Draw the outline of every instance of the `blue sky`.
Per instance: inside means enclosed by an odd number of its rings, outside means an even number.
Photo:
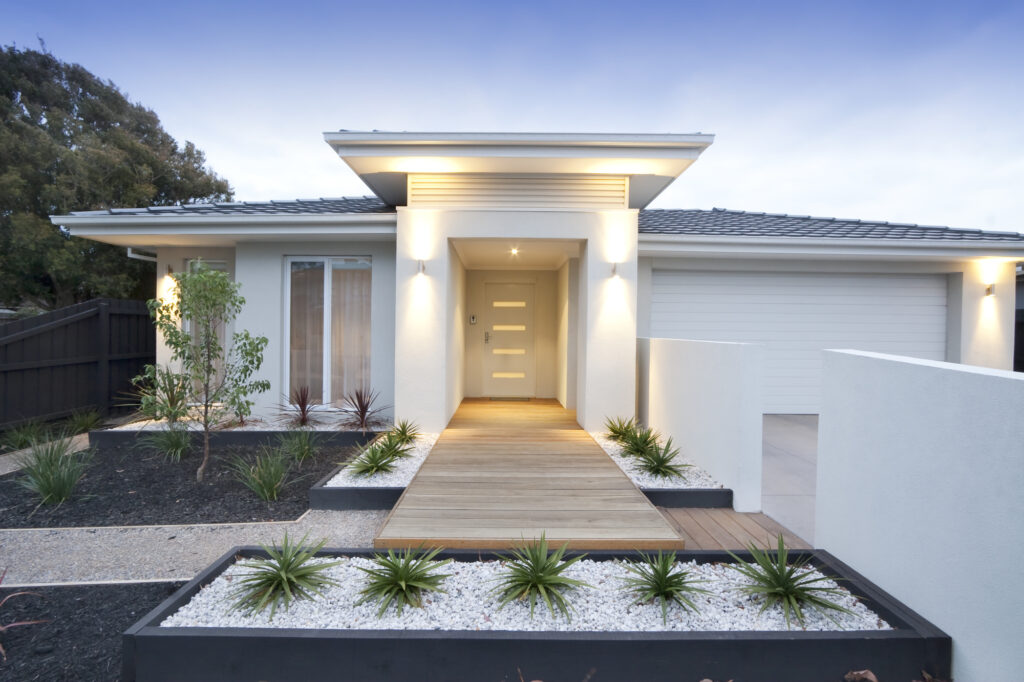
[[[652,206],[657,207],[715,207],[1024,231],[1024,3],[992,2],[620,2],[322,2],[0,2],[0,43],[36,48],[38,34],[57,57],[81,64],[158,113],[168,131],[203,148],[213,169],[231,181],[241,201],[366,194],[366,189],[322,141],[321,132],[336,129],[716,133],[716,143]]]

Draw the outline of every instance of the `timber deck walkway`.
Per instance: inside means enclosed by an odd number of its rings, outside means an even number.
[[[585,431],[576,424],[574,412],[564,409],[554,399],[517,402],[466,399],[458,410],[386,521],[373,543],[377,547],[443,546],[450,548],[507,548],[545,533],[554,547],[566,542],[574,549],[683,549],[684,539]]]

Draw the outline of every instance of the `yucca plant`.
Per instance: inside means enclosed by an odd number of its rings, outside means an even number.
[[[768,607],[781,605],[788,628],[793,615],[802,627],[804,623],[803,608],[809,606],[837,624],[826,611],[831,610],[851,614],[852,612],[833,601],[830,597],[847,595],[844,591],[837,588],[824,587],[819,584],[833,579],[823,576],[814,577],[812,570],[806,566],[809,560],[805,558],[792,564],[788,563],[788,551],[781,532],[778,536],[778,549],[774,553],[770,550],[761,550],[752,543],[747,546],[754,563],[748,563],[733,553],[729,552],[735,561],[730,567],[752,581],[735,589],[764,600],[759,613],[763,613]]]
[[[290,542],[286,532],[280,546],[269,547],[261,545],[269,558],[248,560],[239,564],[251,570],[239,579],[239,585],[231,595],[237,598],[230,610],[240,610],[249,614],[261,612],[270,606],[270,620],[274,616],[279,605],[283,604],[285,611],[289,608],[293,600],[300,599],[310,600],[320,595],[325,587],[340,585],[337,581],[326,575],[326,570],[342,562],[338,561],[326,562],[312,561],[317,553],[325,546],[327,540],[323,539],[314,545],[307,544],[308,533],[297,543]]]
[[[367,387],[355,390],[345,395],[343,405],[346,412],[343,422],[347,426],[364,432],[373,428],[381,423],[381,413],[386,407],[376,405],[379,393]]]
[[[38,443],[47,440],[47,436],[46,429],[42,423],[33,420],[24,423],[7,431],[4,435],[4,445],[11,450],[21,450],[29,447],[34,443]]]
[[[393,602],[400,617],[404,606],[421,607],[424,592],[445,592],[440,587],[441,582],[450,575],[437,572],[452,560],[434,561],[434,557],[443,549],[439,547],[425,552],[408,548],[396,554],[393,550],[388,550],[387,555],[375,554],[373,559],[375,568],[358,568],[369,576],[367,584],[360,592],[362,596],[357,604],[375,601],[381,604],[376,615],[379,619]]]
[[[389,433],[394,435],[397,440],[403,445],[412,445],[418,438],[420,434],[419,427],[414,423],[407,420],[400,420],[394,426]]]
[[[378,447],[391,454],[398,459],[410,456],[411,449],[402,437],[393,431],[389,431],[379,436],[372,444],[372,447]]]
[[[44,623],[50,621],[44,620],[32,620],[28,621],[18,621],[0,625],[0,637],[9,629],[15,627]],[[37,592],[20,591],[11,593],[0,599],[0,609],[11,599],[16,597],[29,595],[36,596],[40,596]],[[7,661],[7,652],[0,641],[0,657],[3,661]],[[6,567],[0,575],[0,587],[2,587],[3,580],[6,576],[7,570]]]
[[[60,504],[71,498],[74,489],[83,476],[91,457],[89,452],[73,453],[71,439],[63,434],[47,442],[33,442],[28,453],[18,457],[18,465],[22,474],[17,480],[21,486],[39,495],[42,504]]]
[[[188,430],[180,425],[169,423],[168,428],[149,431],[143,436],[138,439],[139,445],[160,453],[169,461],[177,463],[189,452],[191,445],[191,435]]]
[[[279,405],[279,411],[287,421],[295,426],[305,427],[315,423],[315,408],[321,404],[320,400],[313,397],[310,387],[305,385],[293,389],[288,396],[284,404]]]
[[[130,380],[134,388],[131,399],[138,404],[139,413],[152,420],[165,420],[171,425],[188,416],[188,377],[167,368],[147,365],[142,374]]]
[[[102,422],[102,418],[98,411],[94,410],[87,410],[83,411],[74,411],[68,420],[67,427],[70,433],[75,435],[89,432],[99,427]]]
[[[655,443],[642,452],[638,454],[638,464],[645,471],[653,475],[661,477],[678,477],[682,475],[684,469],[692,465],[674,462],[679,453],[678,448],[673,448],[671,436],[662,444]]]
[[[320,448],[319,437],[316,432],[305,429],[300,429],[287,432],[278,436],[278,448],[300,466],[303,462],[316,456]]]
[[[265,501],[275,501],[286,484],[290,468],[289,458],[279,450],[268,446],[262,446],[258,454],[252,462],[240,456],[235,456],[229,464],[236,478]]]
[[[528,600],[532,619],[538,598],[545,604],[554,617],[556,607],[567,620],[571,620],[570,610],[572,606],[566,595],[569,591],[581,587],[591,587],[588,583],[562,575],[565,570],[587,555],[580,555],[568,560],[563,560],[568,543],[549,553],[546,537],[542,532],[541,539],[513,548],[511,556],[501,558],[507,563],[504,570],[495,580],[499,584],[493,591],[500,599],[500,609],[514,600]]]
[[[658,600],[661,606],[663,623],[667,622],[668,606],[673,603],[696,612],[700,609],[691,599],[692,595],[699,593],[709,594],[709,592],[695,586],[706,581],[692,579],[687,571],[677,565],[675,551],[666,554],[659,550],[658,555],[641,554],[641,560],[627,563],[626,568],[637,577],[625,577],[625,588],[635,596],[638,604]]]
[[[362,476],[369,476],[393,471],[399,456],[395,454],[393,450],[382,446],[378,441],[364,447],[354,459],[347,463],[346,468],[355,475]]]
[[[628,436],[636,431],[637,425],[634,419],[612,418],[607,418],[605,422],[606,431],[609,439],[622,443]]]
[[[622,442],[623,454],[630,456],[639,456],[651,448],[657,446],[660,437],[657,431],[649,427],[637,427],[624,434]]]

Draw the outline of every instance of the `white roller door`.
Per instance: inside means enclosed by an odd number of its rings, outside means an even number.
[[[729,272],[654,270],[652,280],[651,337],[760,343],[765,346],[764,409],[766,413],[818,413],[820,400],[821,349],[842,348],[898,354],[933,360],[945,360],[946,318],[946,278],[941,275],[907,275]]]

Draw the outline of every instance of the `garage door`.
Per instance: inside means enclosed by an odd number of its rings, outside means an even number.
[[[760,343],[765,346],[764,409],[767,413],[818,413],[820,400],[821,349],[843,348],[898,354],[933,360],[945,360],[946,314],[946,278],[940,275],[881,275],[684,271],[654,270],[652,284],[651,337]]]

